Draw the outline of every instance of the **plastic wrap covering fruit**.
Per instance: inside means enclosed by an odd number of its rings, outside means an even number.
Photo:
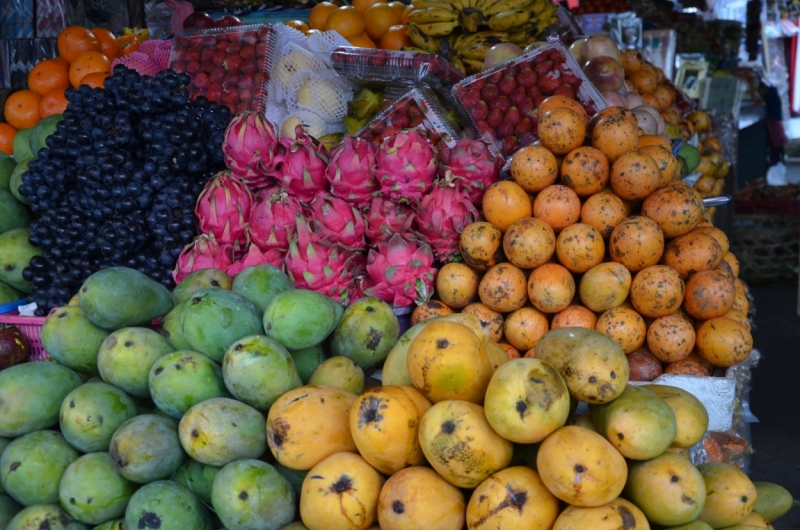
[[[438,146],[442,143],[452,147],[458,140],[458,126],[446,118],[446,113],[434,94],[428,89],[416,88],[410,90],[378,114],[355,135],[368,141],[378,144],[384,139],[403,129],[414,128],[422,128],[432,144]]]
[[[234,27],[188,30],[174,38],[169,68],[189,74],[192,80],[189,89],[190,98],[205,96],[208,100],[226,105],[232,112],[251,111],[265,112],[266,107],[267,89],[275,51],[276,37],[274,29],[265,25],[247,25]]]
[[[447,95],[453,85],[464,79],[464,75],[450,63],[438,55],[425,53],[385,50],[351,47],[340,47],[332,52],[331,61],[333,68],[341,75],[355,82],[373,81],[417,86],[421,84],[427,86]]]
[[[464,118],[483,139],[493,143],[506,158],[519,148],[532,143],[537,139],[538,107],[543,100],[552,95],[564,95],[582,103],[588,114],[592,115],[607,106],[605,99],[587,79],[570,52],[558,41],[539,48],[508,62],[465,79],[453,87],[453,95]]]

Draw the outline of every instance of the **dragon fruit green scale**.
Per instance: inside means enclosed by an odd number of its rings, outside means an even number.
[[[405,129],[398,132],[384,140],[379,149],[376,158],[376,163],[373,173],[380,185],[380,191],[382,195],[396,201],[411,202],[421,199],[431,186],[438,167],[435,150],[427,138],[415,129]]]

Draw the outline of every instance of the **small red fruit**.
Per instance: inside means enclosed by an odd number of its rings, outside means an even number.
[[[552,70],[538,79],[537,85],[541,88],[543,93],[552,95],[558,87],[562,85],[561,74],[559,70]]]
[[[517,83],[514,77],[508,75],[501,79],[498,85],[498,89],[502,95],[508,95],[517,87]]]
[[[575,92],[573,88],[568,84],[563,84],[552,93],[555,95],[560,95],[568,97],[575,100]]]
[[[500,95],[499,89],[497,85],[493,83],[487,83],[481,90],[481,98],[488,103],[492,101]]]
[[[516,107],[511,106],[513,107],[509,108],[503,120],[509,122],[515,126],[522,121],[522,114],[520,110]]]
[[[487,83],[492,83],[496,84],[501,80],[504,75],[503,71],[498,71],[493,73],[487,77]]]
[[[400,129],[408,128],[411,123],[409,116],[405,114],[396,114],[392,119],[392,125]]]
[[[524,68],[517,76],[517,85],[527,88],[535,85],[538,78],[538,76],[534,70],[530,68]]]
[[[545,61],[536,65],[534,69],[535,73],[539,76],[541,76],[545,74],[553,69],[553,61]]]
[[[502,143],[501,151],[505,156],[509,156],[516,150],[519,145],[519,140],[515,136],[511,136],[505,138]]]
[[[480,101],[481,97],[481,90],[475,89],[471,89],[466,91],[464,95],[460,99],[464,107],[468,108],[472,107]]]
[[[243,60],[251,59],[254,55],[255,50],[253,45],[246,45],[244,46],[243,46],[239,53],[239,55]]]
[[[535,109],[534,101],[530,98],[526,98],[521,102],[517,106],[522,113],[527,115],[527,113]]]
[[[484,101],[480,101],[470,110],[470,114],[473,119],[477,121],[486,119],[489,113],[489,107]]]
[[[514,135],[515,125],[507,121],[503,121],[500,125],[498,125],[495,129],[499,138],[503,139]]]
[[[530,119],[526,117],[519,122],[515,128],[515,133],[518,135],[523,135],[532,132],[532,124]]]
[[[499,96],[494,100],[490,103],[489,107],[491,110],[498,109],[504,113],[511,107],[511,102],[507,96]]]
[[[504,116],[503,112],[499,109],[493,109],[490,113],[486,120],[489,126],[493,128],[497,127],[503,120]]]
[[[513,105],[519,106],[520,103],[527,98],[526,92],[524,87],[518,86],[508,95],[509,99]]]

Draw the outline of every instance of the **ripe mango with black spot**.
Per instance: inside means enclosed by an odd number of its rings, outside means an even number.
[[[24,279],[22,274],[24,269],[28,267],[31,258],[42,254],[41,249],[30,244],[28,240],[30,233],[29,228],[16,228],[0,234],[0,280],[11,287],[27,294],[32,293],[32,284]]]
[[[183,335],[183,331],[181,319],[182,305],[177,305],[161,320],[159,332],[169,343],[175,350],[190,350],[191,346]]]
[[[360,366],[354,361],[347,357],[341,356],[336,356],[328,359],[321,363],[314,371],[309,379],[308,385],[319,385],[336,387],[356,395],[360,395],[363,391],[365,382],[364,372]]]
[[[636,460],[646,460],[654,458],[663,453],[673,444],[677,431],[677,424],[674,412],[664,401],[653,392],[644,388],[628,385],[618,398],[610,403],[589,406],[590,415],[599,432],[625,457]]]
[[[5,529],[8,524],[13,518],[14,516],[22,510],[22,506],[7,495],[0,495],[0,528]]]
[[[233,281],[232,291],[252,301],[264,313],[274,297],[283,292],[295,289],[286,274],[278,268],[269,264],[262,264],[243,269]]]
[[[51,427],[58,423],[60,407],[65,397],[82,383],[81,378],[72,370],[53,362],[37,362],[20,364],[0,371],[0,437],[16,437],[35,431]],[[37,389],[36,393],[30,390]]]
[[[774,526],[763,516],[755,512],[751,512],[750,514],[737,524],[725,528],[722,530],[752,530],[759,529],[774,530]]]
[[[118,520],[109,521],[97,526],[92,529],[94,530],[124,530],[124,519],[116,519]]]
[[[233,283],[233,279],[221,270],[210,268],[195,271],[186,276],[175,288],[172,293],[174,305],[181,305],[199,291],[211,288],[217,288],[225,290],[231,290]]]
[[[63,474],[67,467],[79,457],[80,453],[70,446],[61,434],[55,431],[45,430],[27,434],[11,442],[0,457],[0,480],[9,496],[21,504],[27,506],[58,502],[58,487]]]
[[[220,467],[203,464],[190,458],[186,458],[170,480],[172,480],[186,487],[197,495],[207,505],[211,505],[211,494],[214,481],[221,468]]]
[[[682,448],[689,448],[700,442],[708,429],[709,418],[707,410],[701,401],[689,392],[683,389],[667,385],[658,385],[651,384],[641,386],[657,394],[673,411],[676,418],[677,428],[676,437],[673,445]]]
[[[568,506],[557,519],[552,529],[559,530],[649,530],[650,526],[641,510],[633,504],[624,499],[618,498],[605,505],[594,507],[584,507]]]
[[[230,530],[277,530],[294,519],[296,507],[296,495],[289,482],[271,465],[261,461],[252,459],[244,459],[229,463],[217,474],[212,487],[212,504],[221,522]]]
[[[757,492],[757,501],[752,511],[760,514],[770,521],[773,521],[785,515],[794,505],[794,500],[790,492],[781,486],[777,484],[766,482],[754,482]]]
[[[705,505],[698,518],[707,523],[713,528],[722,528],[737,524],[750,514],[757,501],[757,490],[749,478],[743,472],[733,465],[721,463],[705,463],[697,466],[704,479],[708,494]]]
[[[208,357],[199,353],[185,350],[170,353],[163,356],[154,363],[149,372],[149,383],[150,395],[158,409],[173,419],[180,420],[191,407],[205,400],[218,397],[231,397],[223,381],[222,368]]]
[[[181,420],[179,428],[180,442],[187,454],[195,460],[208,465],[223,466],[234,460],[249,458],[259,458],[267,449],[265,422],[264,416],[260,412],[246,404],[229,398],[213,398],[199,403],[188,410]]]
[[[237,341],[247,336],[263,334],[263,330],[260,310],[250,300],[230,291],[211,287],[197,292],[182,304],[181,323],[184,337],[193,350],[204,354],[217,362],[221,362],[228,348]]]
[[[97,358],[101,345],[110,334],[110,332],[95,325],[87,319],[81,306],[67,306],[59,308],[48,315],[41,330],[42,345],[51,357],[61,364],[80,372],[92,374],[99,374],[97,366]]]
[[[399,322],[390,305],[380,299],[367,297],[359,300],[349,306],[345,311],[341,322],[335,330],[331,344],[332,355],[348,357],[358,364],[364,371],[369,372],[385,360],[398,338],[400,329]]]
[[[166,339],[151,329],[136,327],[120,329],[110,334],[101,345],[97,359],[98,369],[103,380],[121,389],[130,395],[141,398],[150,398],[149,373],[152,366],[162,356],[172,352],[173,348]]]
[[[89,530],[89,526],[80,523],[69,517],[59,504],[41,504],[39,505],[31,506],[24,509],[13,518],[5,530],[39,530],[43,529],[54,530]]]
[[[311,347],[299,350],[290,350],[294,363],[303,384],[307,385],[310,378],[314,370],[326,359],[325,352],[321,345],[316,345]]]
[[[111,440],[109,452],[118,473],[130,481],[142,484],[171,477],[185,457],[178,436],[176,423],[171,419],[156,415],[141,415],[129,420],[117,429]]]
[[[211,519],[206,509],[195,495],[185,487],[172,481],[165,480],[153,482],[142,487],[133,495],[126,509],[124,524],[124,529],[139,529],[212,530]]]
[[[59,487],[59,498],[62,505],[69,515],[82,523],[95,525],[123,516],[129,500],[137,486],[116,472],[114,465],[108,453],[98,452],[82,456],[69,465],[63,474]]]
[[[121,390],[104,382],[86,382],[68,394],[63,401],[60,411],[60,428],[66,440],[74,447],[84,453],[108,451],[114,432],[124,423],[137,415],[136,405],[130,397]]]
[[[16,199],[10,191],[0,189],[0,234],[4,233],[13,229],[26,228],[30,227],[31,217],[30,210]]]
[[[320,344],[333,332],[342,320],[343,312],[342,306],[330,298],[314,291],[302,290],[290,290],[277,294],[271,301],[264,314],[263,325],[267,335],[275,339],[289,349],[294,350],[303,349]]]

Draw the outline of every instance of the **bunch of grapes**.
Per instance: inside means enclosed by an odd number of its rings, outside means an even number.
[[[40,218],[31,225],[30,243],[43,249],[42,255],[33,258],[23,274],[33,285],[32,299],[38,306],[38,314],[45,315],[53,307],[65,305],[87,277],[101,268],[123,266],[137,269],[171,289],[173,285],[171,272],[182,249],[195,235],[194,206],[205,182],[224,167],[222,144],[226,128],[232,117],[229,109],[200,97],[192,101],[188,95],[189,75],[168,70],[154,77],[142,76],[120,64],[105,81],[105,89],[83,86],[66,92],[69,104],[57,129],[46,141],[47,145],[30,164],[19,190]]]

